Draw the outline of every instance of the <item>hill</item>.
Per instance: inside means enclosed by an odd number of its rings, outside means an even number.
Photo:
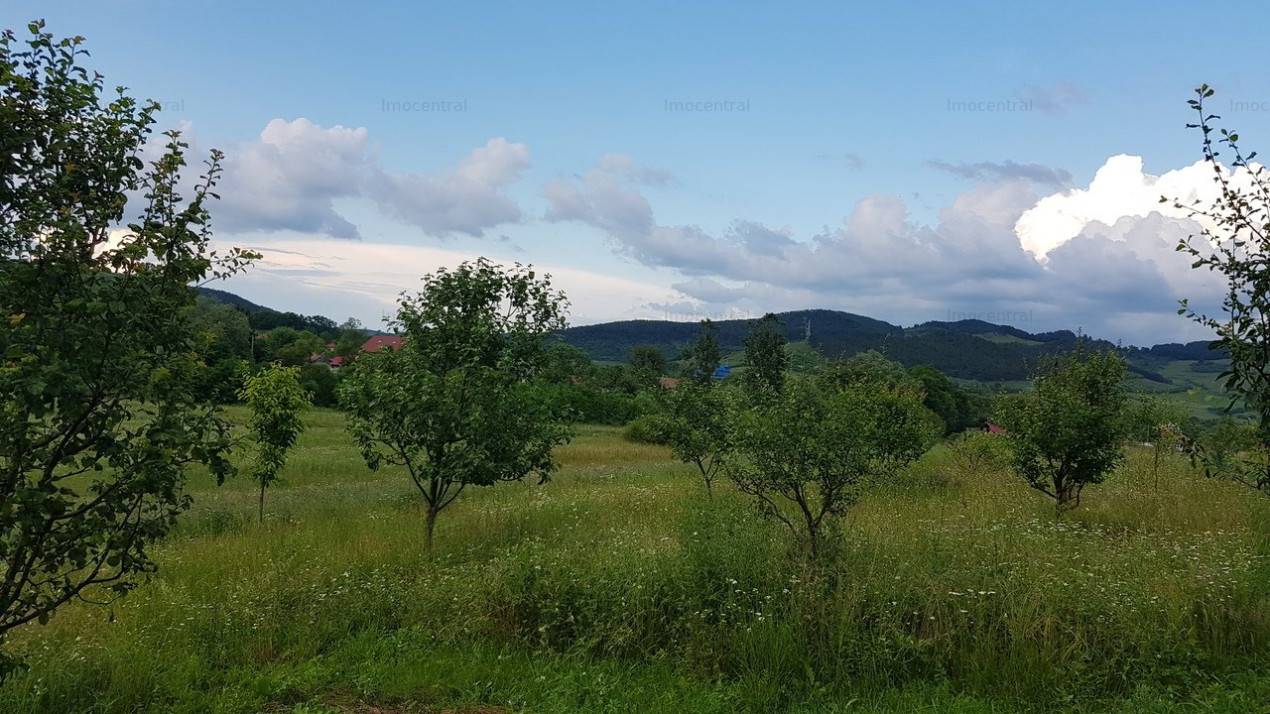
[[[866,316],[840,311],[817,309],[778,313],[791,343],[805,343],[826,359],[847,356],[871,349],[881,351],[908,367],[929,364],[957,379],[998,385],[1026,380],[1037,362],[1043,355],[1072,350],[1081,336],[1069,330],[1033,333],[1014,327],[973,319],[957,321],[932,321],[906,328]],[[630,320],[567,328],[560,334],[566,342],[582,349],[596,362],[627,363],[634,348],[641,345],[657,345],[673,361],[697,337],[697,323],[656,320]],[[1208,341],[1162,344],[1146,348],[1118,346],[1108,341],[1085,337],[1088,344],[1097,349],[1112,348],[1121,350],[1129,360],[1131,374],[1154,391],[1183,391],[1196,388],[1193,380],[1178,380],[1176,374],[1196,372],[1210,374],[1222,371],[1226,354],[1208,349]],[[335,322],[324,317],[282,313],[221,290],[198,288],[199,294],[240,308],[250,316],[254,328],[264,329],[283,324],[326,334],[334,330]],[[723,354],[742,351],[749,320],[715,321]]]

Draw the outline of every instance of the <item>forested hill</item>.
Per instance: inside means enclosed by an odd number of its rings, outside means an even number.
[[[989,382],[1026,379],[1037,359],[1045,354],[1073,349],[1079,336],[1068,330],[1032,334],[1016,327],[998,325],[978,320],[947,322],[927,322],[908,329],[868,317],[832,310],[806,310],[779,313],[791,342],[804,341],[810,332],[810,345],[829,358],[872,349],[881,350],[907,366],[930,364],[953,377]],[[637,345],[657,345],[672,360],[694,339],[699,329],[696,323],[647,320],[633,320],[575,327],[564,330],[563,338],[599,361],[626,362]],[[1148,348],[1124,347],[1135,375],[1156,381],[1166,381],[1155,370],[1171,360],[1202,361],[1224,359],[1225,354],[1209,350],[1206,340],[1185,344],[1170,343]],[[715,323],[724,353],[743,349],[749,320],[723,320]],[[1085,338],[1095,348],[1117,347],[1108,341]]]
[[[1065,330],[1033,334],[1015,327],[974,320],[947,322],[934,321],[907,328],[852,313],[828,310],[806,310],[779,313],[791,342],[802,342],[810,335],[810,345],[830,359],[875,348],[907,366],[930,364],[952,377],[988,382],[1026,380],[1037,359],[1045,354],[1073,349],[1078,338],[1075,333]],[[676,359],[682,349],[694,340],[700,327],[692,322],[633,320],[567,328],[562,334],[565,341],[586,351],[594,361],[627,363],[635,346],[657,345],[669,359]],[[1168,381],[1157,372],[1171,360],[1206,361],[1225,359],[1224,353],[1209,350],[1206,340],[1184,344],[1168,343],[1148,348],[1124,347],[1133,374],[1158,382]],[[335,322],[325,317],[280,313],[223,291],[200,288],[199,294],[233,306],[248,314],[253,328],[268,329],[282,324],[323,334],[335,333]],[[716,321],[723,353],[742,351],[750,320]],[[1108,341],[1089,339],[1094,348],[1116,347]]]

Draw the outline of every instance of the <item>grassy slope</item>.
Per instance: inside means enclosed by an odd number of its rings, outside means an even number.
[[[854,508],[841,539],[835,587],[815,584],[785,549],[785,533],[754,519],[746,503],[725,489],[710,503],[692,473],[659,448],[623,442],[612,429],[587,428],[559,454],[564,470],[547,486],[510,484],[467,492],[440,520],[435,558],[420,553],[422,521],[403,473],[365,471],[335,412],[316,411],[281,484],[270,491],[265,525],[253,524],[253,484],[240,480],[219,488],[196,478],[196,504],[176,535],[156,550],[161,573],[111,609],[76,605],[14,635],[13,645],[31,657],[32,670],[0,689],[0,712],[176,712],[615,711],[733,712],[750,711],[1003,712],[1007,711],[1246,712],[1270,707],[1270,673],[1261,668],[1270,642],[1270,499],[1227,484],[1198,481],[1179,460],[1167,459],[1158,492],[1142,451],[1105,485],[1088,491],[1081,512],[1057,524],[1045,499],[996,469],[961,465],[942,447],[895,481],[877,486]]]

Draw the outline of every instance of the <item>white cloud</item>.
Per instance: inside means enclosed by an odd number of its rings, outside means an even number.
[[[262,231],[295,231],[348,239],[361,238],[360,229],[337,211],[336,202],[341,199],[369,198],[386,214],[437,238],[460,234],[481,237],[487,229],[521,220],[520,207],[503,192],[530,166],[528,147],[498,137],[469,152],[453,167],[434,174],[384,171],[365,128],[323,127],[302,117],[293,121],[272,119],[256,140],[227,148],[224,177],[217,190],[222,199],[216,207],[217,228],[233,232]]]
[[[421,277],[441,267],[454,267],[466,260],[475,260],[476,255],[430,247],[362,242],[340,242],[318,239],[258,239],[252,240],[217,239],[215,248],[222,249],[236,245],[263,253],[263,258],[247,271],[213,287],[226,289],[274,309],[310,314],[321,314],[339,320],[352,315],[372,327],[381,325],[380,317],[394,313],[399,294],[419,290]],[[562,289],[571,302],[570,322],[580,324],[623,319],[660,317],[663,311],[650,305],[682,300],[682,296],[671,288],[534,261],[537,272],[551,274],[555,288]],[[492,261],[509,267],[510,261],[496,260]]]

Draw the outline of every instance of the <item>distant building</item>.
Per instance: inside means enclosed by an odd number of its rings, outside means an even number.
[[[404,343],[404,337],[393,335],[374,335],[367,340],[361,347],[361,351],[368,353],[376,353],[385,348],[395,351],[400,349]]]
[[[667,376],[663,376],[659,378],[659,384],[664,388],[672,389],[678,387],[679,379]]]
[[[1007,431],[999,425],[989,421],[990,422],[985,422],[985,430],[987,433],[1001,435],[1008,435]]]

